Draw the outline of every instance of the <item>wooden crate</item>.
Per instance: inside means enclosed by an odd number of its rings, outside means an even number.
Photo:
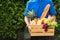
[[[56,28],[52,28],[48,29],[48,31],[46,33],[42,27],[38,26],[34,25],[36,26],[32,26],[30,33],[30,36],[54,36],[54,29]]]

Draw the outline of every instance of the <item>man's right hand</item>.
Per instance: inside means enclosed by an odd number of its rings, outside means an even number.
[[[31,29],[31,26],[28,26],[29,29]]]
[[[29,25],[27,25],[29,33],[31,30],[31,26]]]
[[[27,16],[25,16],[24,18],[26,25],[27,23],[27,25],[29,33],[31,29],[30,20],[29,21]]]

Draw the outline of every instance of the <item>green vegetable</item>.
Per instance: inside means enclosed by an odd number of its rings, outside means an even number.
[[[29,11],[28,14],[28,18],[29,18],[33,19],[35,16],[33,9],[32,11]]]

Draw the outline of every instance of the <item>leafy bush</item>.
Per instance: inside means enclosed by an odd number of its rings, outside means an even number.
[[[4,40],[6,37],[10,37],[16,39],[17,37],[17,32],[15,32],[19,29],[20,29],[24,28],[25,24],[24,26],[25,22],[24,24],[24,17],[23,13],[25,8],[24,3],[23,5],[22,1],[18,0],[0,0],[0,37],[1,35]]]
[[[60,20],[59,22],[60,18],[59,19],[60,15],[60,3],[59,5],[60,1],[60,0],[56,0],[55,2],[54,0],[56,11],[57,9],[57,15],[56,15],[58,23],[60,24]]]

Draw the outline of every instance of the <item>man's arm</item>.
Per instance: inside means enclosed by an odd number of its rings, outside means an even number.
[[[52,21],[56,21],[56,16],[54,14],[52,17]]]
[[[28,28],[31,28],[30,23],[30,19],[29,21],[27,16],[24,17],[25,23],[26,23]]]
[[[50,16],[52,15],[48,15],[48,18],[52,19],[50,20],[52,21],[56,21],[56,16],[54,15]]]

